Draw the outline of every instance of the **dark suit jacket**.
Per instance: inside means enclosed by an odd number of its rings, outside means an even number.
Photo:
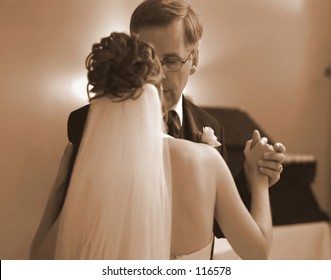
[[[212,128],[219,141],[224,144],[224,130],[221,124],[217,120],[204,110],[195,105],[184,97],[183,98],[183,117],[182,134],[182,138],[195,142],[199,142],[199,132],[202,132],[203,127],[207,126]],[[84,130],[85,125],[90,105],[86,105],[74,111],[69,115],[67,128],[68,138],[73,145],[74,150],[72,158],[72,164],[74,163],[80,144]],[[223,144],[217,148],[221,155],[226,159],[227,155],[226,154],[225,145]]]
[[[195,105],[184,97],[183,98],[183,115],[182,134],[182,138],[195,142],[199,142],[199,132],[202,132],[203,128],[207,126],[212,128],[219,141],[223,144],[217,148],[220,153],[226,161],[227,159],[227,154],[225,146],[224,131],[223,127],[217,120],[204,110]],[[69,185],[72,169],[76,158],[81,140],[84,130],[86,120],[88,115],[89,104],[74,111],[69,115],[67,131],[69,140],[73,145],[73,153],[71,161],[69,174],[67,180],[67,184]],[[241,171],[235,180],[238,187],[239,193],[242,191],[240,190],[247,191],[246,180],[243,172]],[[220,238],[224,236],[216,221],[214,223],[214,233],[216,237]]]
[[[182,138],[195,142],[200,142],[198,134],[203,131],[203,127],[211,127],[214,131],[215,135],[216,135],[219,142],[224,143],[224,130],[222,125],[217,120],[204,110],[195,105],[184,97],[183,98],[183,111]],[[221,146],[217,147],[217,149],[224,158],[227,158],[227,154],[226,152],[225,145],[222,144]]]

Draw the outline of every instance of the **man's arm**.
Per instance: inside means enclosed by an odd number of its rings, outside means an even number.
[[[60,163],[59,169],[48,199],[43,216],[40,223],[33,240],[30,251],[30,259],[41,259],[40,251],[43,243],[49,233],[54,226],[57,220],[63,205],[64,198],[67,188],[67,177],[69,165],[72,153],[72,146],[70,142],[66,147],[62,157]],[[50,248],[45,248],[50,250]],[[54,244],[55,246],[55,239]]]

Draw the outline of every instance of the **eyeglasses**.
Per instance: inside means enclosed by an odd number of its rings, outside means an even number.
[[[172,58],[161,60],[160,62],[163,69],[164,70],[168,72],[176,72],[180,70],[181,70],[183,64],[184,64],[188,61],[192,54],[194,50],[192,50],[188,56],[184,61],[182,61],[179,59]]]

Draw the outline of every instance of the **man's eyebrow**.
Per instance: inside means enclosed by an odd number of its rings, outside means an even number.
[[[178,54],[174,53],[168,53],[162,56],[164,57],[161,59],[170,58],[176,58],[181,59],[181,58]]]
[[[180,56],[176,53],[167,53],[162,56],[164,57],[176,57],[180,58]]]

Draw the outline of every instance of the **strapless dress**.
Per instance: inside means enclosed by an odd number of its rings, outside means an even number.
[[[208,244],[208,245],[201,249],[197,251],[187,255],[172,256],[171,259],[174,260],[210,260],[211,253],[213,241],[213,237]]]

